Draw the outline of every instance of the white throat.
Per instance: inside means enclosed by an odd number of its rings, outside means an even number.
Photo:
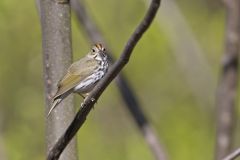
[[[101,61],[103,60],[101,56],[99,55],[98,54],[95,58],[96,60]]]

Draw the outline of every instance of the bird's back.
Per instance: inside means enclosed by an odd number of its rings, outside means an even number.
[[[58,86],[58,90],[54,98],[55,99],[57,98],[68,91],[74,88],[75,87],[85,79],[90,76],[96,71],[99,66],[97,61],[89,58],[87,57],[85,57],[75,62],[68,68],[67,72],[61,80],[59,81]]]

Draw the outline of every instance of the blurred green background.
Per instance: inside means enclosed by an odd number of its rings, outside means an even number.
[[[176,160],[212,160],[214,155],[214,145],[215,123],[214,102],[215,92],[218,76],[221,56],[223,52],[225,16],[224,6],[218,0],[178,0],[177,2],[171,1],[163,1],[159,12],[153,24],[138,44],[134,51],[129,64],[123,70],[140,100],[144,110],[167,152],[169,159]],[[0,93],[0,153],[2,160],[24,160],[33,158],[36,160],[45,159],[45,149],[44,98],[41,44],[41,32],[39,19],[34,1],[28,1],[0,0],[0,7]],[[130,160],[139,160],[154,159],[123,103],[115,85],[112,83],[103,94],[88,118],[85,124],[78,134],[78,145],[79,159]],[[143,16],[147,6],[147,2],[143,0],[122,1],[102,0],[90,0],[84,1],[88,11],[99,26],[116,57],[120,54],[127,40]],[[91,45],[73,13],[72,18],[72,31],[74,60],[78,59],[86,53]],[[78,107],[82,99],[76,96],[76,107]]]

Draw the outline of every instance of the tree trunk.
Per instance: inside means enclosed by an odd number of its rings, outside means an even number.
[[[215,159],[220,160],[228,154],[233,144],[233,135],[235,126],[236,116],[236,100],[238,84],[238,68],[239,62],[238,58],[239,54],[240,36],[240,0],[223,0],[226,7],[226,12],[227,16],[226,19],[226,30],[225,47],[225,51],[223,56],[222,69],[222,73],[220,77],[216,100],[217,114],[217,125],[216,148],[216,152]]]
[[[45,113],[46,117],[52,103],[52,97],[55,93],[57,88],[57,84],[71,63],[72,59],[71,36],[71,23],[70,6],[68,2],[63,3],[56,0],[41,0],[36,4],[39,4],[39,9],[41,21],[42,31],[43,58],[44,70],[45,92],[46,109]],[[73,98],[74,97],[70,96],[61,103],[59,105],[46,120],[46,132],[47,154],[53,146],[57,140],[64,132],[72,120],[74,116]],[[77,160],[76,139],[75,137],[66,149],[61,156],[60,159],[65,160]]]

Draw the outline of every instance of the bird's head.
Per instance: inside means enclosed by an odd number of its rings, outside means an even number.
[[[97,60],[102,60],[100,61],[105,60],[107,59],[107,54],[106,56],[105,48],[101,45],[103,44],[95,44],[91,49],[91,50],[88,55],[89,58],[93,58]]]

